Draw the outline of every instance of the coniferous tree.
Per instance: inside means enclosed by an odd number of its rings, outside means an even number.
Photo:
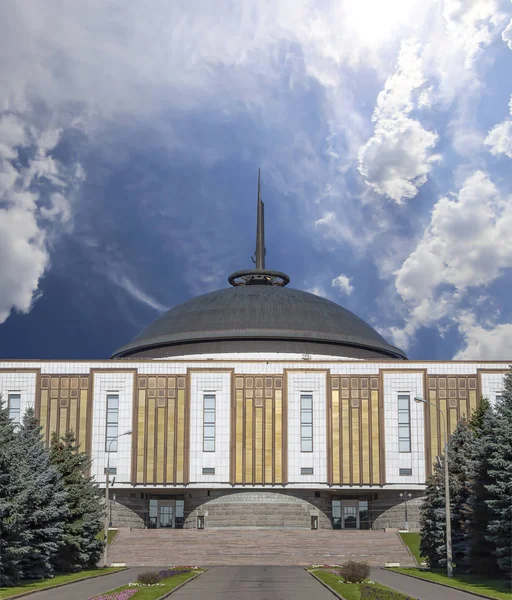
[[[488,471],[491,481],[485,487],[491,496],[485,501],[490,511],[490,520],[488,524],[488,539],[495,545],[497,563],[502,572],[508,579],[512,578],[512,370],[505,376],[503,395],[494,408],[494,414],[485,439],[488,450]]]
[[[442,467],[435,463],[432,475],[427,479],[427,484],[423,501],[420,510],[420,533],[421,537],[420,546],[421,555],[426,558],[427,562],[431,568],[437,568],[446,566],[446,562],[445,499],[444,473]]]
[[[24,526],[21,536],[21,543],[24,549],[29,549],[28,554],[22,557],[20,564],[23,579],[39,579],[49,577],[53,574],[52,560],[62,542],[64,523],[68,510],[66,503],[66,495],[57,470],[50,462],[50,452],[44,445],[39,424],[34,415],[34,411],[30,408],[25,413],[19,432],[19,442],[16,454],[17,468],[13,476],[19,489],[19,510]]]
[[[481,397],[480,401],[476,408],[471,415],[468,424],[470,428],[473,432],[476,437],[481,437],[483,430],[485,417],[490,408],[490,403],[488,397]]]
[[[8,411],[0,395],[0,587],[15,585],[19,581],[21,573],[20,560],[24,553],[22,548],[20,535],[24,523],[19,519],[18,508],[18,498],[13,480],[13,472],[17,467],[15,462],[16,448],[18,440],[13,424],[9,417]]]
[[[102,528],[103,508],[101,501],[101,492],[95,482],[93,477],[87,475],[91,462],[88,454],[79,450],[74,434],[70,432],[60,438],[54,433],[51,442],[51,462],[58,470],[66,492],[66,500],[69,511],[65,522],[63,542],[53,561],[56,570],[63,571],[72,571],[95,566],[101,557],[103,546],[103,541],[95,538]]]
[[[465,525],[465,533],[468,546],[468,552],[465,563],[466,571],[487,576],[499,576],[499,571],[496,559],[496,547],[493,541],[488,538],[487,526],[491,518],[490,509],[487,502],[492,496],[487,487],[493,482],[489,472],[489,455],[488,438],[492,435],[494,419],[494,413],[487,398],[482,398],[477,408],[472,414],[469,425],[473,432],[475,437],[472,450],[473,468],[471,491]]]
[[[466,420],[462,419],[457,425],[453,433],[450,437],[449,457],[450,502],[453,561],[457,570],[461,570],[465,568],[469,547],[469,543],[466,532],[468,519],[471,515],[469,505],[472,492],[473,475],[475,470],[474,460],[474,451],[475,437]]]

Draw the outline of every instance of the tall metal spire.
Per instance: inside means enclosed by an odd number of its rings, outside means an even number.
[[[228,278],[229,283],[234,286],[264,285],[269,286],[286,286],[290,280],[289,276],[279,271],[267,270],[265,266],[265,257],[266,253],[264,229],[264,204],[261,198],[260,169],[258,169],[258,186],[257,209],[256,245],[255,254],[251,257],[255,265],[255,269],[242,270],[231,274]]]
[[[256,243],[256,249],[255,253],[256,263],[256,269],[265,269],[265,258],[266,252],[264,230],[264,204],[261,198],[260,175],[260,169],[258,169],[258,188],[257,211],[257,220]]]

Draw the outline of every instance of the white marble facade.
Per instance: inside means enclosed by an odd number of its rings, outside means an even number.
[[[190,421],[190,481],[204,486],[215,483],[227,485],[230,478],[229,468],[230,460],[230,424],[231,372],[209,373],[196,372],[191,374]],[[215,397],[215,442],[213,451],[204,451],[203,438],[203,404],[205,395]],[[203,474],[204,468],[215,469],[215,474]]]
[[[479,375],[479,392],[494,402],[503,388],[503,378],[510,362],[483,363],[473,362],[431,362],[393,361],[379,362],[284,355],[280,361],[276,356],[269,357],[235,355],[229,356],[218,355],[183,359],[127,361],[0,361],[0,391],[5,403],[10,393],[20,393],[22,412],[35,403],[38,369],[42,374],[87,374],[93,369],[93,396],[92,443],[93,473],[100,484],[105,481],[106,398],[108,393],[117,393],[119,397],[119,416],[118,433],[132,430],[134,370],[141,374],[181,374],[190,368],[190,462],[189,466],[190,488],[227,487],[229,481],[231,419],[230,414],[232,374],[283,374],[287,369],[288,431],[288,481],[291,488],[327,488],[326,371],[330,370],[331,375],[375,374],[383,370],[383,388],[386,486],[395,489],[421,489],[425,480],[424,406],[413,402],[414,395],[425,395],[423,369],[430,374]],[[131,487],[132,440],[130,435],[118,439],[118,450],[110,455],[110,466],[117,469],[116,487]],[[310,393],[313,398],[313,452],[301,452],[300,435],[300,393]],[[398,442],[398,410],[397,401],[399,393],[410,394],[411,452],[400,452]],[[215,395],[215,451],[205,452],[203,446],[203,398],[206,393]],[[300,473],[302,468],[313,468],[313,475]],[[412,469],[412,475],[400,475],[400,469]],[[215,469],[215,474],[203,474],[203,468]]]

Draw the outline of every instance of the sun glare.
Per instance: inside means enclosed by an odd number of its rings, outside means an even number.
[[[409,23],[413,25],[411,17],[418,8],[418,3],[413,0],[346,0],[345,6],[348,24],[365,46],[376,47],[393,38],[398,29]]]

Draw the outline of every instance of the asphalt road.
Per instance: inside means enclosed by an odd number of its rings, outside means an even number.
[[[260,600],[332,600],[336,597],[301,567],[251,566],[220,566],[211,568],[200,576],[176,591],[172,596],[172,600]],[[96,578],[41,592],[30,594],[26,599],[41,600],[87,600],[96,595],[102,594],[135,580],[138,573],[149,570],[147,567],[137,567],[110,575]],[[474,595],[374,567],[371,571],[371,579],[419,600],[476,600]]]
[[[335,600],[333,594],[300,567],[250,566],[234,566],[232,567],[213,567],[199,577],[184,586],[171,595],[172,600],[231,600]]]
[[[426,581],[413,578],[397,573],[380,568],[375,568],[371,570],[371,579],[412,597],[416,599],[423,600],[475,600],[477,596],[462,591],[442,586]]]
[[[138,573],[148,571],[147,567],[132,568],[109,575],[93,578],[56,588],[27,595],[24,598],[32,600],[88,600],[95,595],[99,595],[136,580]]]

